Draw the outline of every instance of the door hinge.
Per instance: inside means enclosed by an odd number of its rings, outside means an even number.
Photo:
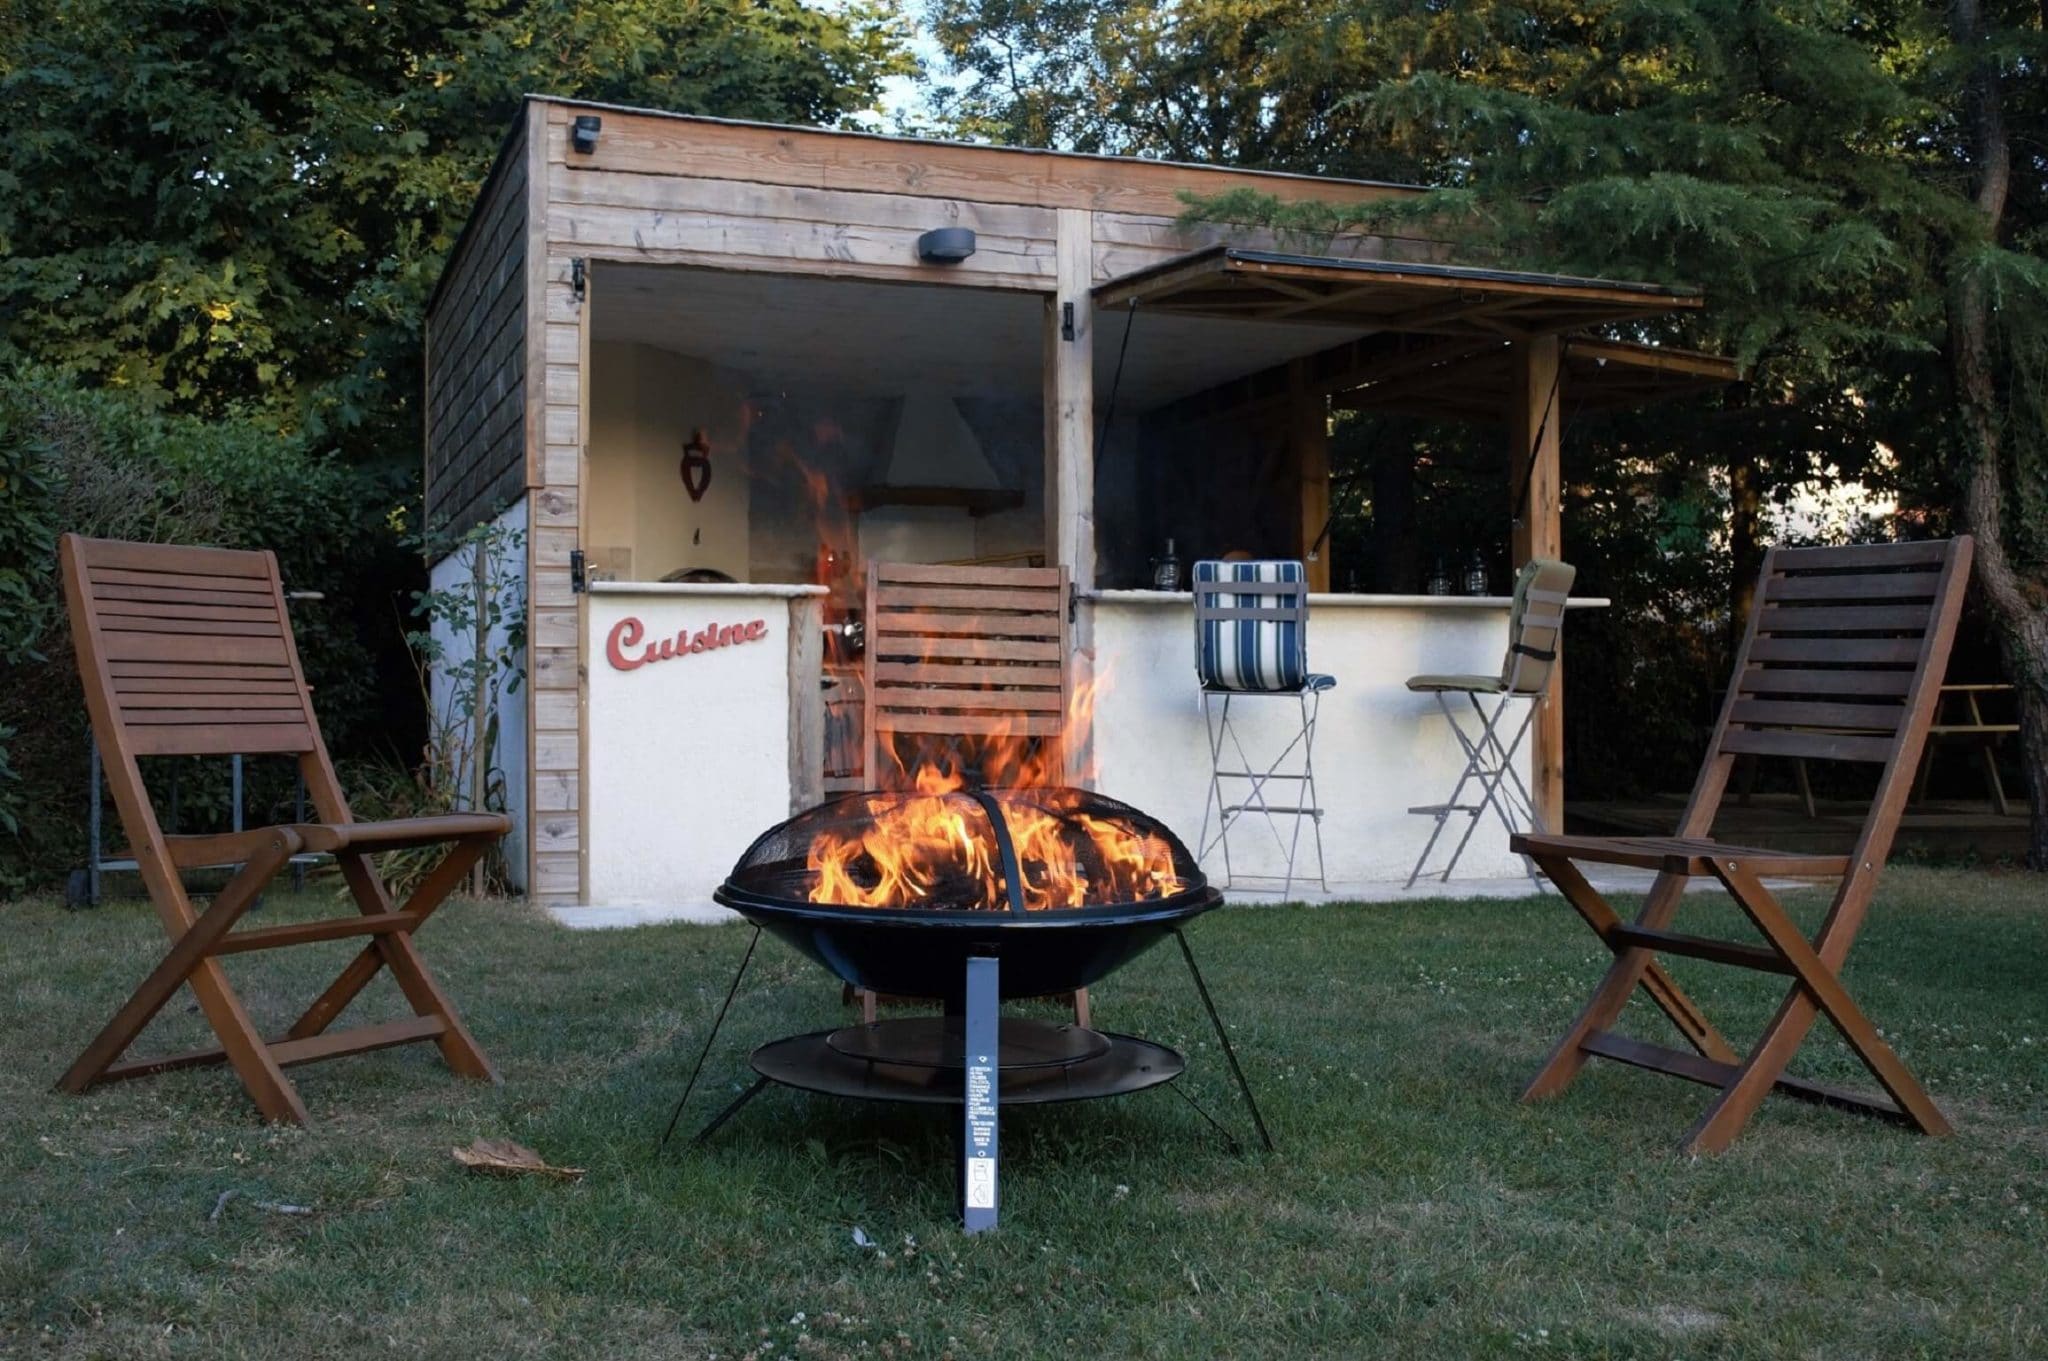
[[[1075,319],[1075,305],[1071,302],[1064,302],[1062,306],[1062,312],[1061,335],[1063,340],[1070,342],[1076,340]]]
[[[582,549],[572,549],[569,558],[572,594],[581,594],[587,591],[586,557]]]
[[[582,257],[576,257],[571,260],[571,280],[573,296],[578,303],[585,301],[587,290],[587,269],[586,260]]]

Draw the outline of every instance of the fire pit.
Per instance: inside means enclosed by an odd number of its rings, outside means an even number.
[[[982,791],[923,768],[914,791],[852,794],[819,805],[766,832],[746,851],[714,898],[789,944],[855,988],[943,1001],[946,1016],[889,1020],[787,1038],[758,1048],[750,1059],[758,1080],[698,1134],[703,1141],[770,1082],[844,1097],[964,1105],[962,1199],[969,1231],[995,1223],[996,1104],[1072,1100],[1127,1093],[1170,1082],[1185,1069],[1179,1053],[1140,1038],[996,1014],[1000,1000],[1065,993],[1090,986],[1171,934],[1176,937],[1262,1140],[1272,1146],[1180,927],[1221,902],[1184,845],[1163,825],[1134,808],[1092,792],[1057,786]],[[729,1005],[753,953],[752,943],[725,1001]]]

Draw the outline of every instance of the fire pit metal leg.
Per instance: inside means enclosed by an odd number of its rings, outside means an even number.
[[[996,1228],[998,1211],[999,1007],[999,961],[994,957],[974,956],[966,961],[965,980],[963,1107],[961,1181],[963,1230],[970,1235]]]
[[[665,1147],[675,1128],[698,1079],[711,1047],[722,1025],[728,1010],[747,971],[761,935],[761,927],[756,925],[740,964],[692,1069],[684,1090],[675,1107],[657,1148]],[[721,1124],[758,1090],[761,1084],[757,1083],[755,1087],[727,1109],[692,1142],[699,1142]]]
[[[1183,932],[1176,927],[1173,932],[1219,1040],[1230,1069],[1249,1109],[1261,1141],[1267,1151],[1274,1151],[1274,1145],[1230,1041]]]

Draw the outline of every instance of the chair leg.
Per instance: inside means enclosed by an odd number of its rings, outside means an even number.
[[[99,1080],[182,985],[189,983],[221,1045],[220,1052],[236,1071],[266,1121],[309,1124],[309,1114],[233,990],[223,969],[209,953],[255,902],[263,887],[288,864],[299,843],[293,835],[281,831],[274,841],[258,850],[235,874],[207,910],[184,931],[170,951],[57,1083],[58,1089],[79,1094]]]
[[[460,1018],[459,1012],[434,978],[411,940],[411,932],[391,932],[377,937],[344,970],[288,1032],[291,1039],[320,1034],[383,968],[387,968],[417,1015],[439,1017],[446,1027],[435,1039],[448,1066],[461,1075],[495,1083],[501,1078]],[[420,913],[420,924],[442,904],[491,844],[489,838],[463,838],[407,898],[406,910]],[[369,915],[395,910],[389,895],[364,855],[344,852],[336,858],[360,912]]]
[[[1719,1152],[1730,1144],[1783,1073],[1819,1014],[1825,1014],[1899,1108],[1924,1134],[1946,1135],[1953,1127],[1842,986],[1834,968],[1804,936],[1771,893],[1752,872],[1736,862],[1716,862],[1715,872],[1738,906],[1793,970],[1797,981],[1738,1074],[1687,1135],[1684,1145],[1689,1152]],[[1838,958],[1847,951],[1846,932],[1837,926],[1834,941]]]
[[[1734,1062],[1737,1056],[1699,1009],[1643,947],[1622,947],[1589,1001],[1523,1091],[1522,1101],[1536,1101],[1562,1093],[1585,1065],[1585,1040],[1611,1027],[1637,988],[1641,986],[1699,1053],[1721,1062]],[[1586,922],[1605,941],[1621,919],[1567,858],[1539,855],[1537,863]],[[1668,874],[1658,877],[1635,924],[1659,930],[1669,924],[1682,896],[1683,878]]]

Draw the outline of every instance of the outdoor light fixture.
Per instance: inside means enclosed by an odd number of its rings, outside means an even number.
[[[601,117],[594,115],[579,115],[574,119],[571,130],[572,149],[577,153],[587,155],[594,153],[602,123]]]
[[[925,232],[917,239],[917,253],[921,262],[937,264],[956,264],[972,256],[976,249],[976,234],[972,229],[960,227],[946,227]]]

